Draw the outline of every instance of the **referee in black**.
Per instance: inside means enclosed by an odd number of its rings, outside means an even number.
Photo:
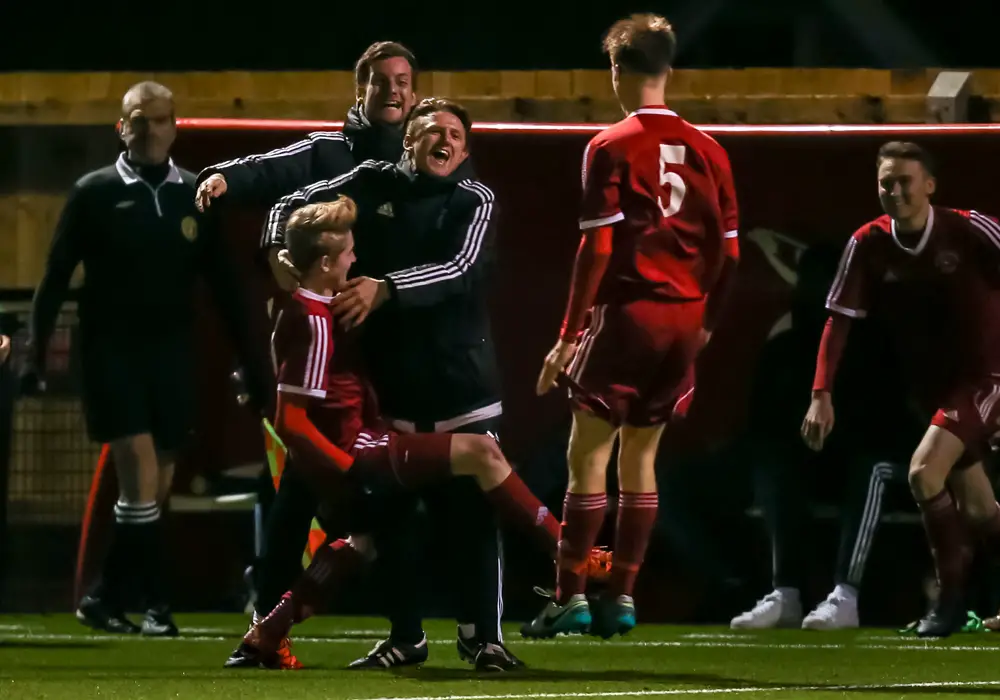
[[[176,134],[174,99],[169,89],[155,82],[142,82],[130,88],[123,98],[120,133],[126,149],[113,164],[82,176],[70,191],[54,235],[44,275],[36,291],[31,316],[28,364],[21,380],[23,393],[44,390],[46,348],[75,269],[82,262],[85,275],[78,302],[83,398],[88,433],[93,440],[110,445],[120,488],[112,540],[97,587],[80,601],[76,616],[86,626],[110,632],[168,636],[177,634],[164,585],[162,511],[169,496],[176,455],[191,433],[194,418],[197,341],[193,334],[196,280],[206,277],[247,369],[248,391],[261,411],[270,385],[263,353],[254,353],[241,289],[217,228],[194,208],[195,175],[177,167],[169,156]],[[125,610],[140,599],[148,611],[140,627],[126,617]]]
[[[455,102],[429,97],[416,106],[406,120],[403,157],[399,164],[367,161],[346,175],[312,185],[282,199],[269,216],[268,240],[281,242],[284,222],[294,209],[312,201],[329,201],[344,193],[358,202],[359,220],[355,227],[356,275],[333,302],[333,312],[346,327],[362,323],[366,361],[382,413],[399,432],[460,432],[496,435],[502,412],[499,381],[487,305],[487,288],[493,263],[495,203],[492,191],[476,179],[467,157],[471,122],[465,109]],[[460,624],[458,646],[460,655],[483,670],[511,670],[523,665],[504,646],[500,627],[503,599],[499,533],[490,507],[471,479],[453,479],[436,492],[425,493],[430,515],[443,523],[433,537],[449,551],[452,567],[449,578],[459,607]],[[376,668],[424,662],[428,647],[418,618],[401,619],[396,613],[391,636],[351,666]],[[394,534],[375,546],[400,568],[390,573],[400,587],[413,580],[421,568],[419,559],[408,564],[405,542]]]

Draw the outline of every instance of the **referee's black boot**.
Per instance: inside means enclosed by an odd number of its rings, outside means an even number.
[[[95,596],[84,596],[81,600],[75,614],[78,621],[84,625],[98,631],[103,631],[115,634],[135,634],[140,632],[140,627],[127,618],[124,613],[106,604],[99,598]]]
[[[526,665],[507,649],[502,643],[487,642],[480,645],[474,661],[476,670],[482,672],[511,672],[523,669]]]
[[[158,637],[175,637],[179,635],[179,631],[173,619],[172,614],[167,606],[161,605],[152,608],[148,610],[141,626],[141,632],[143,636]]]
[[[428,659],[428,648],[426,634],[419,643],[414,644],[397,642],[390,638],[384,640],[378,644],[365,656],[350,663],[348,668],[353,670],[376,669],[385,669],[394,667],[420,665]]]
[[[961,630],[966,623],[968,618],[964,603],[960,596],[938,601],[927,615],[919,621],[916,631],[917,637],[934,638],[940,638],[947,637]]]

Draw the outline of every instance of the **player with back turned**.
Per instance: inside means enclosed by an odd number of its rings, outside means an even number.
[[[879,198],[886,214],[860,227],[848,241],[827,300],[830,315],[820,343],[811,405],[801,428],[807,445],[819,451],[835,424],[831,388],[853,319],[867,318],[885,325],[898,341],[900,358],[917,402],[931,423],[912,457],[909,472],[910,488],[919,507],[940,586],[940,595],[933,609],[918,623],[918,636],[945,637],[966,623],[964,590],[974,546],[969,532],[979,537],[992,558],[1000,557],[1000,510],[982,463],[1000,419],[1000,223],[992,216],[931,205],[930,199],[937,187],[931,155],[915,143],[889,142],[879,150],[876,161]]]
[[[711,333],[738,257],[736,201],[728,157],[720,145],[667,108],[664,98],[677,42],[670,24],[662,17],[645,13],[614,23],[603,43],[610,56],[613,86],[627,118],[595,136],[584,151],[581,235],[566,312],[559,340],[546,359],[536,388],[540,394],[549,390],[566,367],[573,385],[573,423],[568,458],[570,470],[557,568],[557,594],[536,619],[521,630],[526,637],[548,637],[560,632],[588,632],[605,637],[630,630],[636,624],[632,591],[655,520],[658,504],[654,462],[663,428],[689,389],[693,362]],[[618,520],[608,595],[592,613],[586,597],[585,560],[603,524],[606,507],[606,470],[616,438],[620,439]]]
[[[46,349],[75,268],[82,262],[85,274],[79,300],[79,327],[84,411],[90,439],[109,444],[119,486],[112,540],[97,587],[81,600],[76,615],[86,626],[116,633],[139,633],[140,629],[124,615],[134,596],[144,597],[148,611],[140,630],[154,636],[177,634],[164,586],[162,512],[170,493],[176,454],[191,433],[195,412],[196,341],[194,330],[196,282],[204,275],[245,363],[251,398],[261,411],[268,383],[263,353],[254,353],[242,293],[218,229],[194,209],[195,175],[179,168],[168,155],[176,135],[175,108],[171,92],[161,84],[146,81],[131,87],[122,100],[121,137],[126,147],[115,163],[85,175],[72,187],[55,231],[44,274],[34,296],[28,361],[21,388],[29,394],[44,388]]]

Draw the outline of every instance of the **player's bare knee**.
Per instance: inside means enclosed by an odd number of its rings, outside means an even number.
[[[454,435],[453,440],[453,470],[455,474],[473,476],[484,489],[488,490],[502,482],[509,474],[511,470],[496,440],[489,436],[479,435]]]
[[[947,473],[943,473],[923,455],[917,453],[911,461],[908,474],[908,480],[911,492],[917,500],[925,500],[932,497],[941,492],[945,485]]]
[[[488,436],[477,436],[477,450],[482,470],[478,476],[480,484],[487,490],[499,485],[509,476],[511,469],[496,440]]]

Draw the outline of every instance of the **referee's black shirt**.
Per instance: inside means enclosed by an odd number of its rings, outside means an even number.
[[[43,371],[46,347],[76,266],[83,262],[84,279],[79,298],[79,316],[82,332],[119,335],[189,333],[194,323],[196,281],[204,274],[242,357],[252,347],[243,295],[231,256],[227,256],[219,229],[208,216],[199,214],[195,206],[195,174],[177,167],[172,160],[160,166],[136,166],[122,154],[113,165],[88,173],[73,185],[56,228],[44,275],[35,293],[31,323],[34,366]]]

